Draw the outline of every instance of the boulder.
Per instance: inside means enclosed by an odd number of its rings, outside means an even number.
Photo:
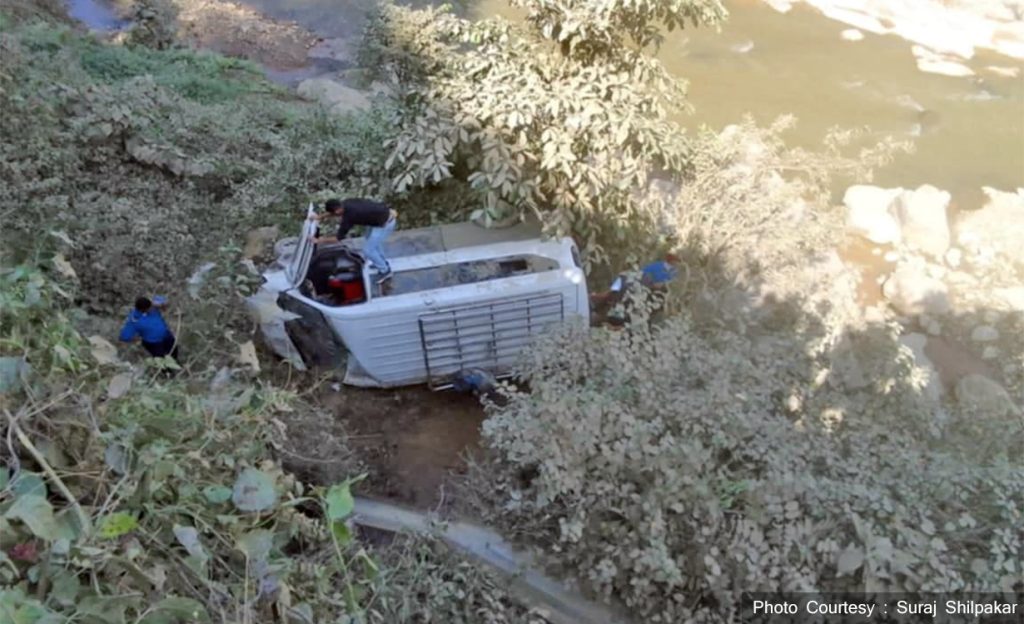
[[[924,72],[956,77],[973,76],[975,72],[968,66],[958,60],[955,56],[939,53],[919,45],[914,45],[911,50],[917,61],[918,69]]]
[[[998,288],[993,290],[993,294],[1003,303],[1015,311],[1024,312],[1024,286],[1018,286],[1014,287]]]
[[[924,267],[909,265],[902,265],[890,275],[883,285],[883,295],[900,314],[911,316],[923,314],[938,316],[947,313],[950,307],[947,287],[943,282],[928,275]]]
[[[860,41],[864,39],[864,35],[862,31],[854,28],[843,30],[840,34],[841,38],[846,41]]]
[[[993,342],[999,339],[999,333],[995,328],[988,325],[981,325],[974,328],[971,333],[971,340],[977,342]]]
[[[891,205],[892,211],[898,221],[904,243],[909,247],[919,250],[941,260],[949,247],[950,235],[947,212],[951,197],[949,193],[928,185],[924,185],[915,190],[902,192]]]
[[[904,189],[888,189],[867,185],[855,185],[848,188],[844,195],[843,202],[847,210],[847,230],[877,244],[895,244],[901,242],[901,235],[899,223],[890,212],[890,206]]]
[[[1003,417],[1017,414],[1019,410],[1013,402],[1005,388],[996,382],[980,374],[971,374],[960,379],[955,388],[955,395],[958,401],[964,408],[985,416]]]
[[[365,93],[326,78],[311,78],[300,83],[297,88],[297,93],[304,98],[319,101],[333,113],[342,114],[358,110],[365,110],[371,107],[371,102]]]
[[[987,251],[1003,256],[1024,269],[1024,193],[1024,189],[1018,189],[1016,193],[1005,192],[989,187],[982,187],[988,198],[986,205],[980,210],[962,212],[955,225],[956,239],[966,249],[976,255],[987,255]]]
[[[267,226],[254,229],[247,233],[245,245],[243,249],[243,257],[247,259],[255,258],[263,255],[268,249],[277,239],[279,235],[279,231],[277,226]]]

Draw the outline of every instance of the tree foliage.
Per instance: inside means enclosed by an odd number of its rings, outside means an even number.
[[[493,412],[484,425],[485,438],[500,454],[497,505],[521,532],[548,540],[560,565],[576,571],[594,592],[622,599],[648,622],[728,621],[745,592],[855,592],[1010,591],[1019,580],[1022,542],[1014,528],[1024,520],[1024,466],[1017,450],[1024,441],[1020,417],[1002,416],[981,434],[977,427],[984,414],[958,410],[945,422],[936,419],[915,378],[913,364],[895,338],[899,330],[879,324],[828,339],[820,319],[799,318],[780,330],[747,319],[748,333],[701,329],[685,312],[650,330],[644,314],[634,312],[633,324],[623,332],[595,330],[586,336],[570,335],[540,346],[524,369],[529,390],[507,390],[508,405]],[[854,356],[871,383],[860,388],[849,384],[832,360]],[[793,312],[771,305],[759,311],[767,321]],[[524,471],[536,476],[524,483]]]
[[[630,191],[645,187],[653,170],[681,173],[688,162],[688,142],[669,116],[685,107],[683,86],[640,48],[655,43],[657,28],[681,26],[685,20],[714,24],[724,13],[716,0],[659,2],[523,2],[531,16],[526,27],[498,19],[472,22],[438,9],[417,11],[396,7],[385,7],[368,29],[362,60],[366,66],[386,68],[398,83],[403,106],[396,115],[397,135],[389,143],[392,152],[386,162],[397,192],[432,185],[453,177],[463,178],[481,193],[488,218],[499,219],[527,211],[536,211],[551,232],[580,234],[592,252],[599,252],[601,231],[622,234],[620,227],[634,221],[653,222],[651,210]]]
[[[594,592],[625,601],[647,622],[730,621],[744,592],[850,592],[1009,591],[1019,580],[1023,544],[1017,531],[1024,506],[1024,423],[1015,411],[990,412],[954,403],[939,406],[924,392],[925,382],[895,322],[865,318],[855,299],[856,279],[829,250],[835,243],[835,217],[807,195],[828,172],[852,171],[857,161],[785,149],[774,130],[756,130],[747,124],[701,138],[691,184],[659,198],[681,242],[682,271],[664,305],[671,311],[664,323],[650,323],[655,301],[641,290],[631,294],[631,323],[621,332],[593,328],[588,334],[567,334],[538,346],[523,364],[523,385],[504,389],[506,404],[492,407],[483,434],[499,459],[484,478],[489,501],[516,532],[544,542],[562,567],[576,570]],[[799,179],[787,181],[779,172],[796,170]]]

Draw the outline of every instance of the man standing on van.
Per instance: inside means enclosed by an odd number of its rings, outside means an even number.
[[[396,228],[397,212],[386,204],[366,199],[350,198],[345,200],[331,199],[325,203],[325,213],[315,215],[311,218],[319,221],[328,216],[334,216],[340,219],[336,235],[332,237],[313,237],[313,243],[320,244],[341,241],[353,227],[358,225],[367,226],[369,230],[363,250],[364,255],[372,262],[377,271],[377,284],[383,283],[393,276],[390,265],[383,254],[382,245],[387,238]]]

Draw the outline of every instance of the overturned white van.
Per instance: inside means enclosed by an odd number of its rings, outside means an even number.
[[[525,224],[491,230],[469,222],[397,231],[385,242],[384,251],[392,266],[393,277],[382,285],[374,283],[374,274],[359,252],[365,239],[349,239],[343,243],[315,246],[310,239],[318,225],[307,219],[299,238],[279,242],[277,267],[264,273],[265,282],[250,303],[258,318],[263,335],[273,350],[298,368],[338,366],[347,358],[345,383],[365,387],[389,387],[425,383],[438,390],[450,386],[453,379],[468,370],[481,369],[500,377],[511,374],[522,350],[539,335],[562,323],[588,324],[589,311],[587,287],[576,246],[571,239],[543,240],[537,225]]]

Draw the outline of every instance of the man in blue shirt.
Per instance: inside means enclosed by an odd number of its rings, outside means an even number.
[[[627,317],[623,304],[629,283],[628,277],[624,274],[620,274],[611,285],[609,291],[592,295],[593,302],[605,310],[604,317],[615,327],[620,327],[625,324]],[[669,283],[675,278],[677,271],[678,257],[670,253],[665,255],[664,259],[649,263],[641,269],[641,283],[655,293],[664,293],[667,289]]]
[[[138,297],[133,308],[129,313],[119,337],[121,341],[130,342],[137,337],[141,338],[142,345],[152,357],[164,357],[169,355],[179,362],[179,351],[174,334],[167,325],[158,308],[164,304],[159,297],[157,305],[147,297]]]
[[[665,256],[664,260],[656,261],[645,266],[642,270],[642,283],[654,290],[666,290],[667,286],[676,276],[676,270],[675,266],[678,262],[678,258],[673,254],[670,253]]]

